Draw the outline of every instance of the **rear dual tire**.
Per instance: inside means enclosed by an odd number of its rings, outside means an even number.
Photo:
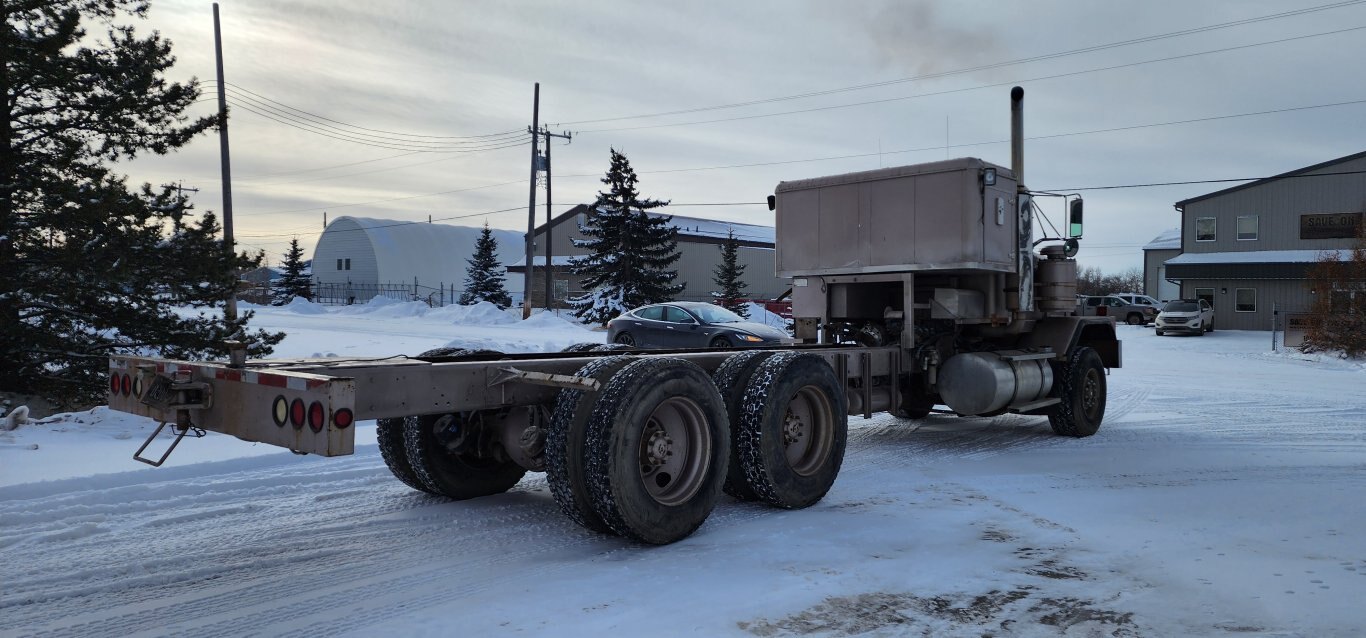
[[[702,525],[720,497],[730,445],[724,403],[714,383],[701,368],[684,360],[665,357],[635,360],[614,374],[593,406],[586,429],[584,469],[587,489],[594,511],[613,532],[643,543],[668,544],[686,537]]]

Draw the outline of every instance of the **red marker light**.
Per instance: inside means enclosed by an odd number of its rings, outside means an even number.
[[[130,395],[132,388],[131,377],[127,374],[123,374],[120,380],[121,386],[120,391],[122,395],[126,396]]]
[[[321,432],[325,424],[324,419],[324,408],[320,402],[315,401],[310,404],[308,412],[308,419],[309,427],[315,432]]]
[[[302,400],[295,398],[291,404],[290,409],[290,419],[291,423],[295,429],[301,429],[304,423],[305,417],[305,405]]]
[[[336,427],[340,429],[344,429],[351,426],[354,420],[354,416],[351,410],[343,408],[336,411],[333,416],[333,422]]]
[[[110,390],[111,396],[119,393],[120,386],[120,382],[118,373],[111,373],[110,384]]]

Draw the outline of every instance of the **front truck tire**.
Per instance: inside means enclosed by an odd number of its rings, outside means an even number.
[[[740,468],[748,487],[760,500],[785,509],[804,508],[817,502],[828,492],[839,473],[847,440],[847,399],[839,379],[824,359],[815,355],[795,352],[779,352],[763,361],[750,377],[744,389],[738,421],[734,423]]]
[[[594,511],[616,534],[641,542],[660,545],[675,542],[693,533],[709,516],[720,496],[728,458],[730,440],[724,401],[710,377],[699,366],[681,359],[662,357],[635,360],[614,374],[601,393],[587,424],[585,473]]]
[[[1097,432],[1104,417],[1107,387],[1105,369],[1098,353],[1090,347],[1077,347],[1066,364],[1055,370],[1056,378],[1060,379],[1059,403],[1054,406],[1048,414],[1050,425],[1055,433],[1062,436],[1083,437],[1091,436]]]
[[[627,356],[610,356],[597,359],[583,366],[576,372],[576,376],[595,379],[601,384],[598,391],[565,388],[558,393],[546,439],[545,454],[547,482],[555,501],[566,516],[579,525],[596,532],[611,533],[611,529],[594,511],[585,478],[586,442],[587,425],[602,389],[615,374],[634,359]]]

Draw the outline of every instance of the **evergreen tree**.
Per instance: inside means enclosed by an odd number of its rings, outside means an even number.
[[[271,287],[272,305],[281,306],[288,304],[297,296],[308,300],[312,300],[311,281],[311,267],[303,261],[303,250],[299,245],[298,238],[293,238],[282,265],[284,270],[283,276],[279,279],[272,282]]]
[[[627,310],[643,305],[667,301],[683,289],[684,284],[674,284],[678,271],[667,269],[678,260],[677,229],[670,224],[672,217],[666,215],[652,216],[647,211],[667,205],[667,201],[641,199],[636,187],[638,180],[625,155],[611,148],[610,167],[601,182],[609,186],[607,192],[600,191],[579,230],[586,238],[573,240],[576,246],[589,249],[591,253],[571,260],[571,272],[581,276],[585,294],[568,300],[575,313],[585,322],[603,324]]]
[[[480,237],[476,240],[475,251],[471,259],[467,259],[468,267],[464,290],[459,299],[460,305],[468,305],[483,301],[487,301],[496,305],[501,309],[505,309],[513,305],[504,285],[503,267],[496,256],[497,242],[486,222]]]
[[[732,229],[728,229],[728,237],[721,246],[721,262],[714,270],[713,281],[720,289],[712,292],[712,296],[717,299],[719,304],[745,318],[749,318],[747,302],[742,301],[746,296],[745,291],[746,283],[740,279],[746,267],[738,263],[738,250],[739,244]]]
[[[5,98],[4,153],[0,155],[0,381],[0,390],[40,395],[65,408],[103,402],[110,354],[138,352],[188,359],[227,356],[224,339],[244,339],[252,356],[264,356],[284,335],[245,331],[251,312],[227,322],[218,312],[176,313],[172,307],[218,308],[237,285],[237,273],[260,262],[225,249],[216,236],[220,229],[212,213],[195,217],[175,187],[131,186],[108,165],[146,153],[167,154],[216,124],[217,118],[188,119],[183,112],[199,97],[198,82],[170,83],[164,76],[174,62],[168,42],[155,33],[142,39],[119,20],[146,17],[146,0],[0,0],[6,15],[0,42],[4,62],[0,82]],[[93,22],[104,34],[87,34],[84,24]]]

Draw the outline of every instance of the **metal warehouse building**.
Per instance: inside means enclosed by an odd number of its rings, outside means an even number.
[[[790,289],[790,280],[779,279],[775,273],[775,231],[773,227],[711,220],[650,212],[651,216],[668,216],[672,218],[671,225],[678,229],[677,241],[680,258],[672,267],[678,271],[676,282],[686,284],[676,300],[712,301],[710,293],[714,289],[713,272],[721,260],[720,248],[729,231],[733,231],[739,244],[737,262],[747,267],[741,278],[746,284],[748,298],[771,299]],[[567,297],[582,294],[581,277],[569,273],[569,258],[587,254],[587,250],[573,245],[572,240],[585,238],[579,231],[579,225],[585,222],[589,206],[579,204],[535,229],[536,256],[534,260],[530,299],[537,307],[544,303],[545,273],[545,240],[548,232],[552,242],[552,275],[555,287],[554,298],[556,306],[563,306]],[[525,257],[508,262],[508,279],[520,285],[525,268]]]
[[[1320,291],[1313,291],[1305,278],[1310,267],[1329,251],[1338,251],[1341,259],[1354,244],[1366,210],[1366,151],[1186,200],[1174,204],[1181,214],[1180,255],[1165,261],[1165,278],[1179,283],[1182,298],[1205,298],[1215,306],[1217,328],[1243,330],[1270,330],[1273,325],[1273,312],[1307,312]]]
[[[415,222],[342,216],[329,223],[317,242],[312,261],[312,271],[320,296],[352,298],[362,303],[373,297],[397,290],[414,289],[411,298],[424,298],[453,287],[457,293],[467,277],[468,262],[483,228],[424,222]],[[498,243],[498,257],[504,265],[518,259],[524,251],[524,233],[495,229],[492,234]],[[508,278],[505,286],[515,299],[520,297],[523,282],[518,278]]]

